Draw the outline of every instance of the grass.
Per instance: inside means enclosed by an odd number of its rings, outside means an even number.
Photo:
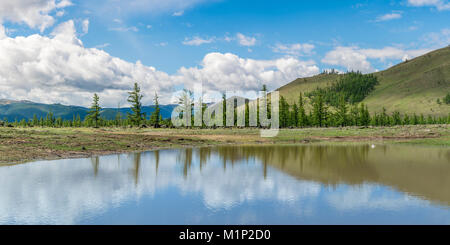
[[[450,125],[420,125],[416,126],[407,126],[368,128],[351,127],[339,128],[282,129],[275,138],[260,138],[260,130],[251,128],[241,129],[138,129],[106,128],[97,129],[86,128],[0,128],[0,163],[7,164],[43,159],[73,158],[118,153],[143,151],[155,149],[206,146],[230,144],[353,144],[380,142],[387,144],[408,144],[450,147]]]

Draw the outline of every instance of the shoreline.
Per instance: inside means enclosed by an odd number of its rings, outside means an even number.
[[[108,155],[168,149],[230,145],[270,145],[275,144],[296,145],[325,144],[369,144],[373,143],[392,144],[406,144],[422,146],[431,146],[450,147],[450,125],[417,125],[413,126],[405,126],[362,128],[358,127],[328,128],[281,129],[279,135],[273,138],[260,138],[258,129],[247,128],[241,129],[234,128],[204,129],[161,129],[87,128],[0,128],[0,167],[33,161],[83,158]]]

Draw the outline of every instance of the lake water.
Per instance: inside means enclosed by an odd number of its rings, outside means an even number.
[[[429,147],[368,145],[338,146],[232,146],[191,149],[175,149],[81,159],[43,161],[0,167],[0,224],[450,224],[450,149]]]

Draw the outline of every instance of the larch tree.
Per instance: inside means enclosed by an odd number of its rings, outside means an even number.
[[[155,91],[154,103],[155,103],[154,107],[155,107],[153,112],[150,117],[150,123],[153,127],[158,128],[160,127],[160,110],[158,98],[159,98],[156,92]]]
[[[128,92],[129,96],[127,100],[130,104],[131,102],[131,107],[132,113],[127,113],[127,117],[128,119],[133,125],[138,126],[145,120],[145,113],[142,112],[142,105],[141,101],[143,97],[140,90],[139,84],[135,82],[133,90],[134,91]]]
[[[93,98],[93,102],[90,108],[90,111],[88,111],[88,115],[87,116],[94,124],[95,128],[99,127],[98,126],[98,123],[100,119],[100,112],[101,108],[99,105],[99,96],[95,93]]]

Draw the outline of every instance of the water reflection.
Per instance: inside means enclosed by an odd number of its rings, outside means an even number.
[[[210,224],[274,224],[417,223],[450,223],[450,150],[446,148],[431,148],[404,146],[356,146],[267,146],[223,147],[168,150],[81,159],[46,161],[4,167],[0,167],[0,223],[9,224]]]

